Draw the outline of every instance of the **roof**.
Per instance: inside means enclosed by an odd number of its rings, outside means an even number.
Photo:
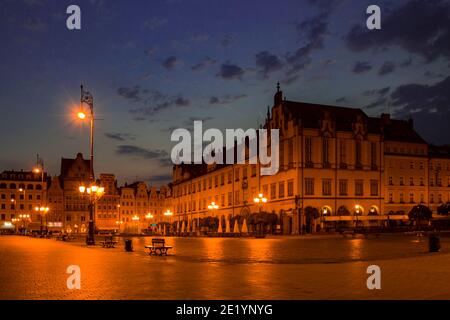
[[[402,120],[390,119],[388,123],[383,125],[384,135],[384,139],[388,141],[395,141],[413,143],[417,143],[428,144],[414,129],[411,121]]]
[[[370,118],[366,115],[362,109],[347,107],[325,105],[321,104],[317,104],[284,100],[282,104],[294,118],[298,118],[302,120],[302,126],[308,128],[320,128],[320,122],[326,114],[336,123],[336,130],[341,131],[353,131],[353,124],[359,117],[366,123],[369,133],[380,133],[380,129],[379,126],[374,125]]]
[[[450,158],[450,145],[445,145],[439,146],[433,145],[429,145],[429,156],[432,158]]]
[[[81,159],[84,163],[84,165],[88,168],[90,168],[90,160],[87,160],[83,159],[83,155],[80,153],[78,153],[75,159],[63,158],[61,158],[61,175],[62,177],[66,177],[70,168],[77,159]]]

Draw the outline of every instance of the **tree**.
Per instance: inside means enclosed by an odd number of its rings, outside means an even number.
[[[424,220],[429,221],[432,217],[432,212],[427,206],[423,205],[417,205],[412,208],[408,215],[410,220],[415,220],[417,225],[419,225],[421,220]]]

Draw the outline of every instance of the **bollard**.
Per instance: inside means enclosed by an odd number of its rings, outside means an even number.
[[[131,252],[133,251],[132,240],[130,239],[126,239],[125,242],[125,249],[127,252]]]
[[[439,252],[441,247],[440,243],[440,239],[438,235],[434,233],[429,236],[429,252]]]

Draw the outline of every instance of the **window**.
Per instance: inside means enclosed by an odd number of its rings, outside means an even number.
[[[288,180],[288,197],[290,197],[294,195],[294,183],[293,179],[289,179],[291,180]]]
[[[438,194],[438,203],[442,203],[442,194]]]
[[[355,167],[357,168],[361,168],[362,166],[362,158],[361,154],[362,148],[361,144],[362,144],[360,139],[357,139],[355,142]]]
[[[312,164],[312,139],[311,137],[307,137],[306,139],[305,137],[305,161],[307,166],[311,166]]]
[[[293,140],[291,139],[289,140],[288,141],[288,165],[290,168],[293,167],[294,163],[293,156]]]
[[[393,186],[391,185],[393,185],[393,180],[392,176],[389,176],[389,185]]]
[[[364,194],[363,185],[363,181],[362,179],[359,179],[355,180],[355,196],[363,196]]]
[[[220,204],[221,206],[225,206],[225,194],[222,194],[221,196],[221,200]]]
[[[209,177],[208,184],[210,190],[212,187],[212,177]]]
[[[400,193],[400,203],[404,203],[403,193]]]
[[[239,191],[235,191],[235,204],[238,205],[240,204],[240,195]]]
[[[393,203],[393,194],[391,193],[389,193],[389,203]]]
[[[329,165],[329,140],[327,137],[323,137],[322,142],[322,155],[323,165],[324,167],[328,167]]]
[[[400,185],[403,186],[404,184],[404,182],[403,177],[400,177]]]
[[[244,167],[243,170],[243,179],[247,179],[248,174],[248,170],[247,167]]]
[[[276,184],[274,183],[273,182],[270,186],[270,191],[271,199],[276,199]]]
[[[232,177],[233,173],[231,170],[229,173],[228,171],[228,176],[227,181],[229,185],[232,181]]]
[[[424,194],[421,194],[420,197],[420,203],[424,203]]]
[[[410,186],[413,186],[414,185],[414,181],[413,177],[410,177],[409,180]]]
[[[305,178],[305,195],[314,195],[314,178]]]
[[[376,180],[371,180],[370,183],[370,192],[371,196],[378,196],[378,181]]]
[[[231,206],[233,204],[232,197],[232,192],[228,192],[228,206]]]
[[[434,194],[430,194],[430,203],[434,203]]]
[[[224,185],[224,183],[225,177],[223,172],[220,177],[220,184],[223,185]]]
[[[322,179],[322,195],[325,196],[331,196],[331,179],[326,178],[328,179]]]
[[[285,183],[283,182],[279,182],[279,198],[284,198],[285,196]]]
[[[371,167],[372,169],[376,169],[377,167],[377,159],[376,161],[377,155],[376,144],[375,142],[371,142]]]
[[[345,140],[340,140],[339,150],[340,160],[340,165],[341,167],[345,167],[346,165],[346,151]]]
[[[410,193],[410,203],[414,203],[414,194],[412,193]]]
[[[215,175],[214,180],[214,186],[217,187],[218,185],[218,177],[219,179],[218,175]]]
[[[414,162],[410,162],[410,169],[414,169]]]
[[[239,181],[239,176],[240,172],[239,168],[236,168],[235,171],[235,181]]]
[[[339,182],[339,195],[342,196],[347,196],[348,194],[348,180],[344,179],[340,179]]]
[[[267,185],[263,185],[263,192],[264,196],[266,196],[267,198],[268,192],[268,185],[266,184]]]
[[[256,176],[257,169],[256,165],[252,165],[251,168],[251,176],[254,177]]]

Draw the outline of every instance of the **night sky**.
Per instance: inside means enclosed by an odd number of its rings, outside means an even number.
[[[95,133],[96,173],[116,173],[120,183],[140,179],[156,186],[171,179],[170,131],[177,127],[190,128],[195,120],[204,120],[204,127],[231,128],[257,127],[263,120],[279,80],[286,99],[363,108],[370,116],[389,111],[396,118],[413,118],[418,132],[430,142],[440,144],[450,143],[450,5],[448,1],[334,1],[330,0],[288,1],[211,0],[121,1],[94,0],[88,1],[0,0],[0,169],[29,169],[34,165],[37,152],[44,159],[47,170],[53,175],[59,174],[60,157],[74,157],[78,151],[88,157],[88,127],[75,120],[74,115],[78,109],[81,81],[94,97],[97,122]],[[371,4],[380,5],[382,12],[382,30],[369,31],[366,27],[366,7]],[[75,3],[81,7],[81,30],[69,31],[66,27],[66,7]]]

